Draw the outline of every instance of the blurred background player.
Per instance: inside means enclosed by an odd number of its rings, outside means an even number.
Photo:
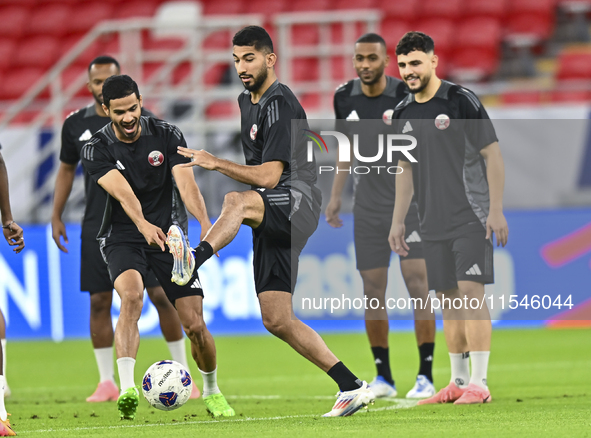
[[[13,219],[10,203],[8,177],[5,162],[0,152],[0,210],[4,237],[10,246],[15,246],[14,251],[18,254],[24,249],[25,245],[23,233],[22,229]],[[4,399],[7,394],[7,387],[5,375],[6,364],[5,357],[5,321],[2,312],[0,312],[0,336],[2,339],[2,349],[0,349],[0,436],[16,436],[10,424],[4,402]]]
[[[111,315],[111,307],[113,295],[113,286],[104,260],[100,252],[99,243],[96,239],[103,217],[104,207],[107,199],[105,191],[92,181],[88,174],[84,172],[86,205],[81,234],[81,258],[80,289],[90,293],[90,331],[99,373],[99,383],[95,392],[87,398],[87,402],[97,402],[117,400],[119,392],[114,380],[113,351],[113,329]],[[102,107],[102,85],[107,78],[120,72],[119,64],[114,58],[107,56],[100,56],[91,61],[88,68],[88,82],[87,87],[94,97],[93,103],[69,115],[62,128],[62,142],[60,154],[60,165],[56,179],[52,219],[53,239],[61,251],[68,252],[61,239],[68,243],[66,229],[61,217],[72,188],[77,166],[80,161],[80,151],[92,135],[110,122]],[[163,291],[154,275],[150,272],[146,279],[147,292],[159,315],[161,329],[173,359],[188,368],[185,340],[177,313]],[[193,381],[193,390],[191,398],[198,398],[201,394]],[[152,114],[144,110],[142,114]]]
[[[362,276],[364,292],[368,299],[377,298],[380,303],[377,309],[366,308],[365,319],[366,329],[377,370],[377,377],[369,384],[376,397],[395,397],[397,392],[390,368],[388,335],[389,329],[388,316],[384,302],[391,251],[388,241],[395,196],[395,175],[382,170],[379,174],[355,175],[354,218],[354,238],[357,268]],[[347,120],[347,133],[360,135],[359,154],[365,157],[374,156],[378,131],[367,134],[361,129],[357,129],[360,120],[383,120],[384,125],[383,134],[391,133],[392,115],[396,106],[408,93],[403,81],[383,74],[389,62],[384,39],[379,35],[370,32],[356,41],[353,63],[359,77],[342,85],[336,90],[334,98],[335,119]],[[413,201],[405,220],[406,231],[405,238],[410,248],[409,255],[400,258],[401,271],[410,296],[424,301],[428,299],[427,274],[423,254],[417,207]],[[415,331],[420,357],[420,366],[415,385],[407,394],[407,398],[425,398],[435,394],[433,383],[432,370],[435,334],[435,323],[432,313],[419,307],[415,312]],[[326,220],[332,226],[338,228],[343,225],[339,217],[342,192],[349,173],[342,170],[336,174],[333,183],[331,197],[326,209]],[[383,154],[382,159],[372,164],[388,167],[387,155]],[[338,169],[348,169],[352,164],[337,162]]]
[[[241,140],[246,164],[242,165],[216,157],[203,150],[179,149],[181,154],[192,159],[190,164],[217,171],[235,180],[251,186],[250,191],[226,193],[221,215],[195,250],[196,270],[215,253],[233,240],[242,223],[253,229],[253,262],[256,292],[259,300],[263,322],[267,330],[290,345],[293,349],[327,373],[340,387],[334,408],[323,416],[349,416],[376,398],[366,383],[361,381],[331,352],[322,339],[314,330],[293,316],[292,303],[300,254],[308,239],[317,228],[321,206],[321,192],[316,186],[317,172],[314,161],[306,163],[304,143],[296,144],[292,150],[292,120],[306,120],[306,114],[299,102],[289,88],[278,81],[274,68],[277,59],[270,36],[261,26],[248,26],[236,33],[232,41],[235,68],[246,89],[238,98],[241,115]]]
[[[507,243],[508,227],[503,212],[504,164],[493,125],[478,98],[470,91],[450,82],[440,80],[436,73],[438,59],[434,52],[434,41],[422,32],[409,32],[402,37],[395,50],[401,77],[412,93],[397,106],[394,116],[398,132],[409,132],[417,141],[417,147],[411,151],[416,162],[411,163],[405,155],[398,163],[405,170],[396,177],[396,201],[389,240],[393,250],[402,256],[407,255],[409,249],[404,239],[405,231],[404,223],[414,190],[417,196],[429,286],[441,297],[483,301],[484,285],[494,282],[492,233],[496,235],[497,245]],[[488,307],[474,309],[469,307],[457,309],[449,305],[443,308],[444,331],[451,361],[451,382],[434,396],[418,404],[442,403],[469,404],[491,402],[491,395],[487,385],[487,373],[490,350],[492,326]]]
[[[203,293],[196,269],[181,283],[171,281],[171,272],[191,254],[184,238],[188,230],[188,210],[200,223],[202,237],[211,226],[203,198],[190,168],[182,167],[190,161],[177,153],[177,146],[187,147],[181,131],[175,126],[158,119],[141,115],[142,99],[136,82],[126,75],[116,75],[106,79],[102,89],[104,98],[103,109],[112,122],[94,134],[81,151],[82,162],[90,176],[109,194],[104,209],[104,218],[100,228],[101,252],[107,262],[110,275],[121,300],[121,310],[115,332],[115,341],[121,390],[117,405],[121,419],[134,419],[139,402],[139,393],[134,380],[135,361],[140,341],[138,323],[142,310],[144,282],[149,269],[155,274],[176,311],[185,331],[191,342],[191,352],[202,374],[204,383],[203,400],[212,416],[234,416],[235,412],[229,405],[217,386],[217,364],[215,343],[203,320]],[[173,228],[178,232],[177,247],[170,243]],[[162,230],[170,230],[168,239]],[[171,251],[164,251],[167,242]]]

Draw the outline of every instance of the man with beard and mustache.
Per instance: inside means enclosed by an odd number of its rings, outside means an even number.
[[[497,246],[507,244],[508,228],[502,207],[504,180],[504,165],[494,128],[483,106],[474,93],[458,85],[438,79],[436,72],[438,59],[434,52],[434,42],[429,36],[419,32],[408,32],[399,42],[396,48],[397,61],[401,76],[411,92],[396,108],[394,116],[397,132],[410,132],[418,141],[413,153],[416,162],[410,163],[407,157],[402,157],[398,164],[405,170],[396,177],[396,200],[389,239],[392,250],[405,257],[409,249],[404,239],[405,229],[404,221],[414,192],[417,197],[429,287],[449,301],[443,306],[444,331],[451,361],[451,382],[434,396],[418,404],[444,403],[469,404],[491,402],[491,396],[486,382],[492,330],[488,307],[473,309],[472,300],[483,301],[485,284],[493,283],[493,232],[497,239]],[[455,298],[471,304],[458,310],[451,303]]]
[[[355,174],[354,215],[354,238],[357,268],[361,274],[365,296],[380,301],[376,309],[368,308],[365,312],[365,325],[377,370],[377,377],[369,384],[376,397],[395,397],[397,393],[390,367],[388,338],[389,326],[385,298],[391,250],[388,241],[395,196],[395,175],[384,170],[379,173]],[[356,42],[353,63],[359,77],[340,86],[334,94],[335,119],[347,121],[340,124],[349,136],[359,135],[359,154],[364,157],[376,156],[378,134],[391,133],[392,115],[399,102],[407,96],[408,92],[402,80],[384,75],[384,71],[389,62],[385,40],[374,32],[361,36]],[[408,255],[400,258],[401,271],[410,296],[424,302],[428,299],[427,274],[423,254],[417,207],[414,201],[405,220],[406,231],[405,239],[411,249]],[[420,357],[420,366],[415,385],[407,394],[406,398],[426,398],[435,394],[432,372],[435,332],[435,323],[433,314],[420,306],[414,309],[415,331]],[[339,217],[342,193],[352,162],[337,162],[338,172],[334,178],[330,201],[326,209],[326,219],[329,225],[338,228],[343,225]],[[389,167],[386,153],[378,162],[372,162],[372,166]],[[382,120],[383,122],[373,122],[371,128],[364,124],[364,120]]]
[[[192,170],[181,165],[190,161],[177,153],[177,147],[186,145],[183,135],[177,127],[161,120],[141,115],[142,100],[137,84],[127,75],[116,75],[106,79],[103,86],[103,110],[112,122],[94,134],[81,151],[82,162],[90,177],[108,193],[99,234],[101,252],[107,263],[110,276],[121,299],[121,309],[115,332],[117,362],[122,391],[117,403],[121,419],[134,419],[139,401],[139,393],[134,380],[135,359],[139,345],[138,320],[141,314],[144,285],[148,272],[152,271],[177,311],[180,321],[191,342],[191,351],[203,378],[203,400],[209,412],[215,417],[236,415],[217,387],[217,367],[215,343],[205,324],[203,317],[203,292],[196,270],[190,269],[188,243],[185,238],[188,226],[187,209],[200,222],[202,237],[211,226],[203,198],[193,176]],[[171,252],[165,251],[165,243],[169,246]],[[162,231],[168,229],[168,237]]]
[[[327,416],[347,416],[372,403],[375,397],[365,382],[361,382],[328,348],[320,336],[308,326],[293,317],[292,298],[296,281],[299,256],[308,239],[317,228],[321,204],[321,193],[315,185],[317,177],[315,161],[307,162],[305,134],[300,132],[292,137],[292,120],[301,120],[307,128],[306,115],[297,99],[288,87],[278,82],[274,69],[277,57],[273,50],[273,44],[266,30],[257,26],[248,26],[237,32],[233,39],[233,53],[235,68],[246,89],[238,98],[241,114],[241,138],[246,164],[242,165],[216,157],[204,151],[179,148],[179,153],[192,159],[191,165],[197,165],[209,170],[216,170],[235,180],[251,186],[251,190],[229,193],[225,196],[221,215],[195,250],[195,260],[197,268],[216,252],[232,241],[243,223],[253,228],[254,266],[255,287],[259,301],[264,325],[271,333],[287,343],[295,350],[327,373],[339,386],[337,401]]]
[[[111,314],[113,287],[106,265],[100,253],[99,244],[96,238],[101,224],[106,198],[105,192],[92,181],[87,173],[84,173],[86,209],[82,223],[81,242],[80,290],[90,292],[90,325],[91,339],[99,372],[99,383],[94,393],[87,398],[88,402],[116,401],[120,393],[114,380],[113,351],[113,328]],[[68,240],[65,226],[61,218],[74,182],[81,149],[94,133],[105,126],[110,120],[103,110],[102,85],[108,77],[119,74],[120,68],[117,60],[109,56],[100,56],[91,61],[88,68],[88,79],[87,87],[94,97],[93,103],[70,114],[66,119],[62,128],[60,163],[56,180],[52,219],[53,239],[60,250],[66,253]],[[166,297],[154,274],[150,272],[146,279],[147,292],[158,313],[162,332],[174,360],[188,366],[185,342],[179,319],[174,308]],[[193,382],[192,398],[198,398],[201,394]],[[148,111],[142,108],[142,115],[153,115]]]

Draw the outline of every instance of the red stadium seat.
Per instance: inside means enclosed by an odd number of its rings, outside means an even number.
[[[74,61],[76,65],[87,67],[90,62],[96,57],[104,54],[105,41],[101,39],[91,43],[89,47],[82,51]],[[63,56],[67,54],[70,49],[71,49],[82,39],[83,35],[79,34],[80,35],[71,35],[63,39],[60,44],[60,55]]]
[[[386,43],[388,49],[388,53],[393,53],[395,48],[397,44],[404,34],[410,31],[414,30],[410,23],[406,21],[402,21],[398,19],[387,19],[382,21],[381,25],[381,29],[379,33],[384,39]]]
[[[205,39],[203,43],[204,48],[209,49],[228,49],[232,44],[232,34],[228,31],[219,31],[209,34]]]
[[[319,109],[321,105],[321,96],[318,94],[305,94],[298,97],[299,102],[307,113],[312,112]]]
[[[0,37],[6,36],[15,39],[20,37],[28,26],[28,19],[30,12],[29,8],[16,6],[7,6],[5,7],[0,7],[0,17],[2,17],[2,24],[0,27]]]
[[[181,62],[173,71],[172,78],[173,84],[177,85],[178,84],[186,81],[191,73],[192,69],[191,63],[187,62]]]
[[[460,82],[469,81],[477,81],[485,79],[493,75],[497,68],[499,60],[498,52],[470,48],[468,49],[460,49],[455,51],[450,61],[451,65],[449,69],[451,76]]]
[[[22,69],[12,69],[4,74],[2,82],[0,84],[0,99],[16,99],[20,97],[40,79],[44,75],[44,70],[40,68],[26,68]],[[40,97],[48,97],[48,90],[44,90]]]
[[[379,7],[386,19],[394,19],[400,21],[410,22],[416,19],[422,12],[422,2],[419,0],[392,0],[390,1],[377,3]]]
[[[373,0],[334,0],[331,9],[341,10],[352,9],[371,9],[381,5]]]
[[[74,33],[87,32],[100,22],[112,18],[115,9],[113,5],[102,1],[98,2],[90,2],[80,4],[73,8],[68,22],[63,24],[66,28],[68,33]]]
[[[573,90],[553,90],[550,94],[550,98],[551,102],[556,103],[587,103],[591,101],[591,89],[588,84],[587,89]]]
[[[207,106],[206,111],[206,117],[210,119],[221,119],[234,117],[238,110],[238,104],[234,101],[216,101]]]
[[[463,48],[478,48],[486,50],[498,51],[502,36],[500,23],[496,19],[482,18],[476,18],[462,22],[457,30],[457,46]]]
[[[454,21],[445,19],[430,19],[416,23],[415,30],[420,31],[430,36],[434,40],[435,46],[435,51],[439,57],[443,57],[447,55],[453,47],[455,32],[457,32],[457,25],[455,25]]]
[[[50,68],[57,59],[59,55],[59,44],[58,39],[52,36],[39,36],[25,39],[18,44],[14,58],[14,64],[19,66],[36,67],[46,69]]]
[[[494,18],[499,20],[504,18],[507,12],[508,6],[508,0],[470,0],[465,2],[464,7],[464,18],[474,18],[479,17]]]
[[[87,79],[87,68],[81,65],[72,65],[64,70],[61,76],[61,85],[64,90],[68,88],[70,84],[74,82],[79,76],[84,75]],[[76,90],[74,96],[85,97],[89,97],[90,93],[87,88],[85,83]]]
[[[66,33],[66,28],[65,24],[69,21],[71,10],[69,6],[62,4],[50,4],[32,9],[30,18],[27,23],[27,33],[34,34],[43,34],[56,36],[60,36]]]
[[[575,51],[565,51],[560,54],[558,58],[558,68],[557,79],[560,80],[587,79],[591,79],[591,51],[587,50],[577,50]]]
[[[324,11],[330,9],[330,0],[295,0],[288,4],[287,11],[301,12],[318,11]]]
[[[341,83],[349,80],[358,76],[353,65],[352,57],[331,57],[331,79],[332,79]]]
[[[299,46],[314,45],[319,42],[319,30],[318,26],[311,24],[304,24],[300,25],[292,26],[291,44],[295,46]]]
[[[142,0],[135,0],[133,1],[129,1],[116,5],[114,12],[114,18],[121,19],[134,18],[153,17],[158,6],[158,1]]]
[[[13,56],[15,52],[17,44],[14,39],[0,38],[0,59],[4,60],[0,65],[0,70],[7,70],[10,66],[12,62]]]
[[[420,17],[424,19],[429,18],[439,18],[437,19],[445,18],[455,20],[457,20],[463,16],[464,6],[464,0],[447,0],[443,1],[439,0],[425,0],[420,3]]]
[[[237,15],[243,12],[244,7],[244,3],[239,0],[226,0],[222,1],[214,0],[210,0],[203,6],[203,15]]]
[[[548,39],[552,34],[554,22],[554,17],[549,15],[526,14],[520,15],[510,15],[507,21],[506,26],[507,34],[506,39],[516,45],[520,45],[532,46],[541,41]]]
[[[288,6],[288,2],[285,0],[254,0],[246,3],[245,12],[251,14],[264,14],[268,18],[278,13],[280,13],[286,10]]]
[[[203,83],[208,86],[213,86],[220,85],[224,76],[230,67],[229,63],[217,63],[206,69],[203,79]]]
[[[292,81],[297,82],[315,81],[319,79],[319,63],[318,59],[314,58],[296,58],[292,63]]]
[[[543,96],[542,92],[538,91],[513,91],[509,92],[506,92],[501,95],[501,103],[505,105],[540,105],[543,101]]]

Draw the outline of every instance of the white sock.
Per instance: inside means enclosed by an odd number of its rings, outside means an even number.
[[[488,389],[487,384],[487,373],[490,351],[476,351],[470,352],[472,371],[470,381],[471,384],[474,384],[484,389]]]
[[[451,366],[451,382],[453,382],[460,388],[464,388],[468,386],[470,379],[469,354],[472,354],[467,352],[465,353],[449,353]]]
[[[5,408],[4,400],[5,382],[5,377],[4,375],[0,375],[0,418],[4,421],[6,421],[7,417],[7,412]]]
[[[2,349],[3,364],[2,367],[2,374],[6,379],[6,348],[7,340],[4,338],[0,340],[0,341]]]
[[[178,362],[184,366],[186,370],[189,370],[187,359],[185,340],[183,336],[180,340],[171,342],[167,342],[167,344],[171,354],[172,360]]]
[[[216,369],[210,372],[206,372],[199,370],[202,376],[203,380],[203,398],[211,395],[217,394],[221,392],[218,387],[217,382],[217,366]]]
[[[115,384],[114,375],[113,348],[114,347],[107,347],[101,348],[94,349],[94,352],[99,372],[100,380],[98,382],[111,381]]]
[[[134,373],[135,359],[128,357],[123,357],[118,359],[117,358],[117,363],[120,381],[121,394],[122,393],[129,388],[130,388],[135,386],[134,377]]]

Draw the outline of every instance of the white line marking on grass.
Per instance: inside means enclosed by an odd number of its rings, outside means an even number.
[[[68,428],[31,430],[19,430],[17,434],[22,435],[37,433],[70,432],[78,431],[130,429],[163,426],[167,427],[171,426],[192,425],[222,423],[240,423],[258,421],[272,421],[292,419],[320,417],[322,414],[307,414],[305,415],[277,416],[273,417],[250,417],[233,419],[213,420],[191,421],[182,421],[170,423],[135,424],[112,426],[102,426],[90,427]],[[390,406],[360,410],[358,413],[363,413],[385,411],[399,409],[407,409],[416,406],[417,400],[396,399],[392,398],[386,398],[382,400],[395,404]],[[285,396],[265,396],[276,398],[289,398]],[[233,398],[243,398],[238,395]],[[258,396],[252,396],[253,398]]]

